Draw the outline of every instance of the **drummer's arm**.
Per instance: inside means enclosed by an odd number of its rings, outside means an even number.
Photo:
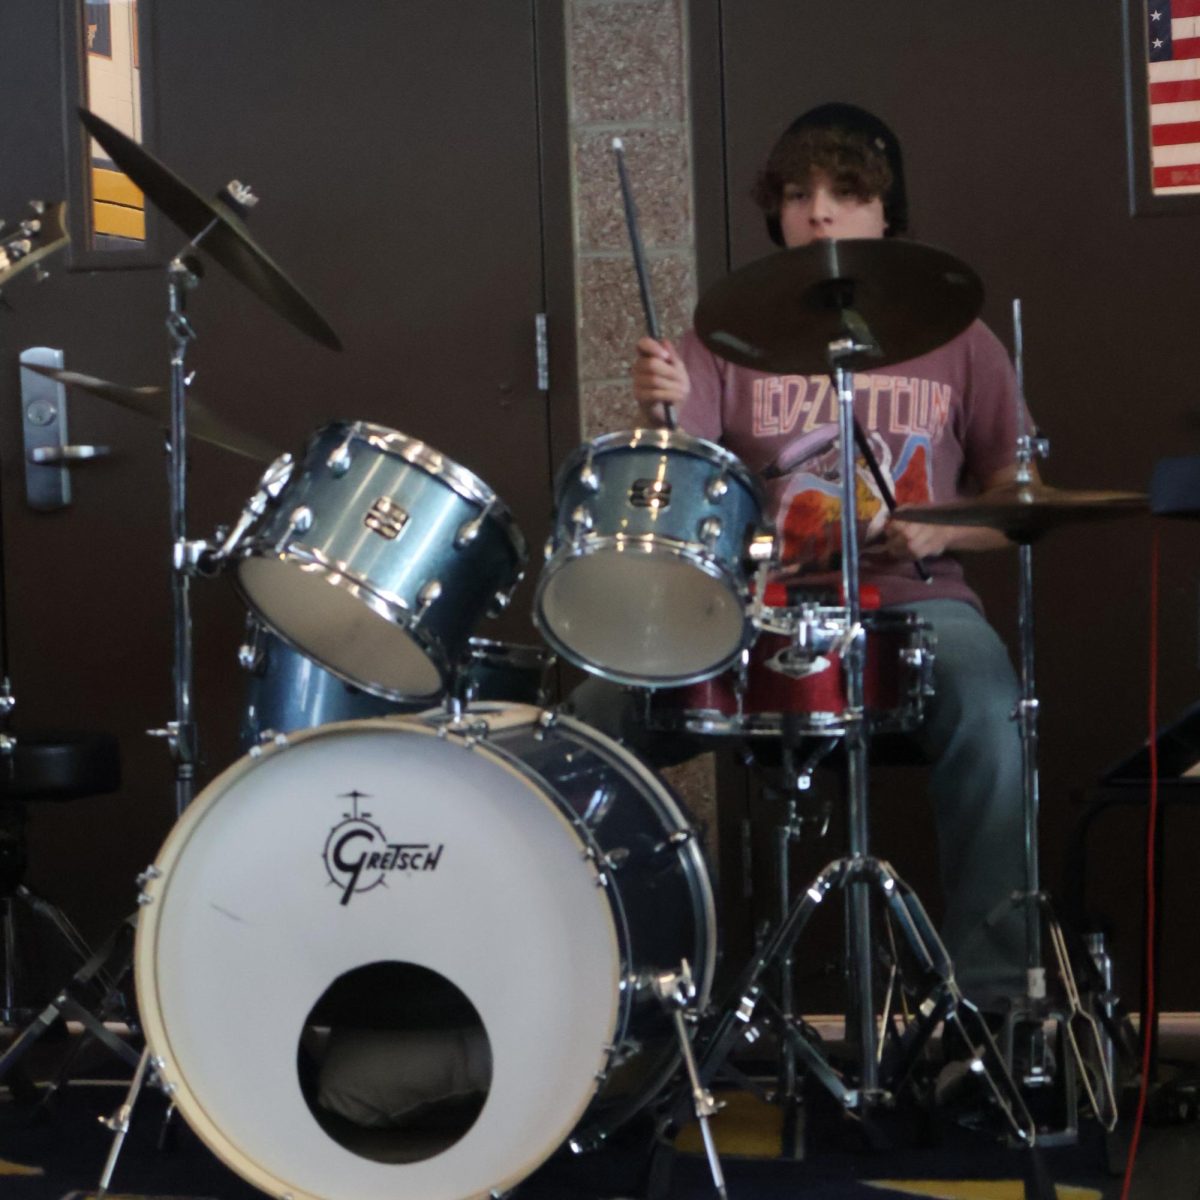
[[[678,411],[686,401],[690,391],[690,379],[685,365],[670,341],[642,337],[637,344],[637,356],[631,368],[634,397],[648,422],[654,425],[665,424],[663,405],[670,404]]]
[[[932,558],[942,554],[1000,549],[1014,545],[1003,532],[980,526],[957,526],[926,524],[889,520],[885,529],[886,547],[891,556],[898,559]],[[1017,465],[1012,464],[995,472],[982,481],[982,492],[1016,481]],[[1034,480],[1039,481],[1035,465],[1032,470]]]

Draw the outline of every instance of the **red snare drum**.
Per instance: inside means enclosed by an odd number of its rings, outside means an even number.
[[[847,701],[840,654],[847,629],[847,610],[842,608],[806,607],[767,610],[762,631],[751,648],[745,675],[735,668],[708,680],[680,688],[656,690],[648,700],[648,724],[659,730],[721,736],[837,735],[844,732]],[[872,732],[904,731],[916,727],[922,719],[925,696],[931,695],[935,638],[929,624],[908,611],[882,610],[861,614],[866,636],[864,695],[866,719]]]

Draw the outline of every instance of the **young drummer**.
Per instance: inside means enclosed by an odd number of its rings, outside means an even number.
[[[937,638],[933,697],[918,735],[933,764],[930,780],[946,909],[943,935],[965,992],[984,1008],[999,1011],[1026,989],[1023,915],[1007,901],[1025,886],[1021,752],[1014,712],[1019,692],[1009,656],[963,576],[959,554],[1010,545],[1004,534],[983,528],[893,522],[861,457],[857,477],[861,584],[877,591],[883,607],[908,609],[932,626]],[[840,460],[836,445],[837,395],[828,377],[777,374],[740,367],[715,356],[689,331],[676,343],[642,338],[632,370],[634,394],[648,423],[663,424],[663,404],[673,404],[680,429],[726,446],[762,479],[781,545],[784,575],[819,588],[840,583]],[[1013,369],[999,341],[977,320],[949,343],[914,360],[855,375],[855,412],[898,503],[945,502],[1011,481],[1016,473],[1017,412]],[[754,190],[772,239],[782,247],[801,247],[822,239],[898,237],[907,229],[907,205],[900,143],[876,116],[852,105],[828,103],[799,117],[773,147]],[[914,564],[919,558],[932,578],[923,582]]]

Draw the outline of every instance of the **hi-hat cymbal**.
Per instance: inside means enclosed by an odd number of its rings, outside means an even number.
[[[76,372],[23,362],[22,367],[67,385],[77,387],[128,410],[161,422],[165,427],[170,425],[170,401],[164,390],[158,387],[128,387]],[[281,452],[269,444],[231,425],[196,399],[189,397],[186,401],[186,414],[189,434],[201,440],[259,462],[273,462]]]
[[[829,344],[846,333],[847,318],[857,333],[864,323],[878,344],[878,354],[862,354],[846,361],[854,370],[868,370],[912,359],[939,347],[966,329],[982,310],[983,284],[970,268],[947,252],[917,242],[882,239],[825,240],[769,255],[731,273],[706,292],[696,308],[694,322],[699,338],[716,354],[735,363],[762,370],[800,374],[829,373]]]
[[[1014,482],[987,490],[975,497],[938,504],[900,506],[893,515],[895,519],[912,523],[987,527],[999,530],[1017,542],[1027,542],[1060,525],[1138,515],[1149,511],[1148,496],[1133,492],[1059,489],[1039,483],[1021,484]]]
[[[157,208],[191,240],[205,234],[197,245],[301,332],[333,350],[342,350],[342,343],[326,321],[251,236],[245,225],[227,204],[203,198],[140,145],[84,107],[77,112],[85,127],[122,171],[144,192]]]

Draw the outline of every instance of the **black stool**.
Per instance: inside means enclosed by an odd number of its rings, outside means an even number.
[[[59,1018],[76,1020],[123,1058],[136,1064],[137,1055],[103,1025],[120,999],[119,984],[128,964],[114,966],[113,953],[118,941],[129,940],[124,928],[94,952],[60,908],[36,894],[24,882],[28,861],[26,830],[30,803],[63,802],[116,791],[121,781],[117,740],[109,734],[68,732],[17,736],[11,753],[0,764],[0,901],[3,907],[3,994],[0,998],[0,1022],[11,1027],[26,1025],[0,1059],[0,1079]],[[18,957],[18,928],[22,912],[33,917],[55,932],[78,966],[73,977],[39,1010],[28,999],[19,995],[22,972]]]

